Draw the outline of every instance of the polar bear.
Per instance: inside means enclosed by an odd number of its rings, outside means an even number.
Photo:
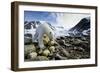
[[[38,26],[36,30],[36,32],[32,40],[34,42],[38,42],[38,45],[40,49],[44,49],[45,47],[43,41],[43,37],[45,33],[49,38],[51,40],[49,41],[54,40],[54,34],[53,30],[49,25],[47,22],[44,22]]]

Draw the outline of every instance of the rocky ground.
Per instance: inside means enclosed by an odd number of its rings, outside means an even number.
[[[90,38],[86,36],[82,37],[74,37],[67,36],[63,37],[60,37],[58,38],[54,41],[49,41],[49,39],[45,37],[47,39],[45,40],[44,38],[44,43],[46,47],[41,53],[37,43],[25,44],[24,52],[25,58],[24,57],[25,61],[37,61],[52,60],[61,60],[76,59],[85,59],[90,58]]]

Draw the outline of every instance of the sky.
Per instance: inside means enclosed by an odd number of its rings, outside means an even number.
[[[74,13],[70,13],[58,12],[49,12],[35,11],[24,11],[24,21],[35,21],[33,20],[42,21],[46,21],[50,23],[51,23],[51,25],[55,26],[53,25],[58,26],[62,26],[67,29],[68,29],[68,30],[76,25],[81,19],[86,17],[90,17],[90,14]]]
[[[36,20],[41,21],[45,21],[53,23],[56,23],[56,15],[52,15],[54,14],[51,12],[46,12],[34,11],[24,11],[24,17],[25,21],[32,21]]]

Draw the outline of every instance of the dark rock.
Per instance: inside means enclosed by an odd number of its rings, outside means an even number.
[[[85,50],[81,47],[75,47],[73,48],[77,51],[84,52]]]
[[[65,40],[60,40],[58,43],[61,45],[65,45],[65,43],[66,45]]]
[[[64,37],[60,37],[61,40],[64,40],[66,38]]]

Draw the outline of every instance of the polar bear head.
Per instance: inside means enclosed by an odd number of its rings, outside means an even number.
[[[52,30],[54,30],[50,23],[46,22],[45,21],[42,25],[43,29],[44,29],[44,33],[47,34],[47,35],[51,41],[52,40],[54,39],[54,31]]]
[[[37,40],[39,41],[37,41],[40,48],[44,48],[45,47],[43,41],[43,39],[42,39],[44,36],[44,34],[47,35],[51,42],[51,40],[54,40],[54,32],[50,25],[51,24],[49,24],[46,22],[42,22],[41,25],[40,24],[36,30],[36,32],[34,36],[34,40],[38,39]]]

